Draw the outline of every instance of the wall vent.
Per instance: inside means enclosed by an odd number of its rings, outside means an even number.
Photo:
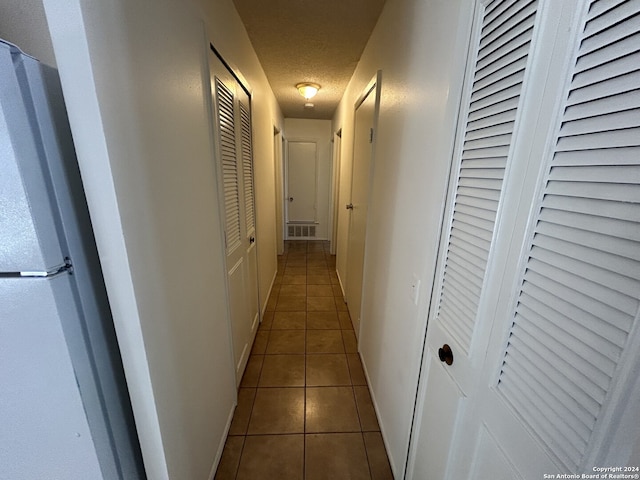
[[[288,225],[288,238],[316,238],[316,225],[306,225],[296,224],[294,225]]]

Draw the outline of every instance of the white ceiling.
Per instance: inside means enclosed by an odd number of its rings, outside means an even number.
[[[250,38],[285,117],[297,118],[331,119],[358,62],[364,48],[382,10],[385,0],[233,0],[245,25]],[[296,91],[295,84],[306,81],[321,84],[321,89],[311,101],[316,106],[312,109],[304,108],[305,99]]]

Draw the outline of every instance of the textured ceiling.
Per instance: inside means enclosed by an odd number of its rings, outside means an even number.
[[[297,118],[331,119],[358,62],[369,37],[381,12],[385,0],[233,0],[246,28],[249,36],[285,117]],[[306,81],[321,84],[321,89],[311,101],[316,106],[312,109],[304,108],[305,100],[296,90],[295,84]]]

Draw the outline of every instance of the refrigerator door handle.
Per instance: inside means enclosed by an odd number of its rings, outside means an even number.
[[[73,267],[70,258],[66,257],[64,263],[46,271],[33,271],[11,272],[0,272],[0,278],[48,278],[46,279],[54,278],[64,273],[73,274]]]

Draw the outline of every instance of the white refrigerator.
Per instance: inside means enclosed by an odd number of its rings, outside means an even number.
[[[45,480],[146,479],[127,387],[110,311],[56,71],[38,62],[7,42],[0,41],[0,480]]]

